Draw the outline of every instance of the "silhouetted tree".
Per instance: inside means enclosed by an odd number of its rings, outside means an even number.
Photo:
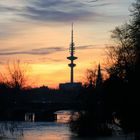
[[[122,123],[124,127],[130,130],[139,131],[140,129],[140,122],[139,118],[140,118],[139,112],[139,108],[138,108],[140,100],[139,95],[139,85],[137,81],[139,81],[140,73],[140,0],[136,0],[136,1],[132,6],[131,14],[131,18],[129,22],[119,27],[116,27],[114,31],[113,30],[112,35],[111,37],[115,40],[117,45],[113,46],[114,47],[109,47],[108,55],[110,59],[109,59],[112,64],[108,71],[109,72],[111,77],[118,77],[124,84],[118,85],[118,89],[122,94],[123,95],[119,96],[122,101],[123,101],[123,105],[120,105],[122,106],[117,108],[122,111],[121,112],[123,122]],[[111,82],[109,85],[108,83],[108,90],[109,90],[112,84]],[[114,87],[114,92],[112,89],[112,97],[115,91],[116,94],[115,88]],[[121,91],[122,85],[124,90],[122,90]],[[107,98],[109,98],[108,95]],[[111,99],[112,100],[113,96]],[[118,99],[117,97],[116,100]],[[136,133],[137,134],[140,132]]]
[[[74,121],[72,121],[70,126],[71,126],[72,131],[76,132],[79,135],[86,136],[93,135],[91,136],[107,135],[111,135],[112,131],[111,130],[108,126],[106,122],[106,118],[104,108],[104,96],[102,88],[103,82],[101,70],[100,65],[98,65],[98,71],[96,70],[92,71],[94,70],[88,69],[87,72],[87,77],[88,85],[85,89],[84,87],[84,98],[82,104],[85,104],[85,108],[84,111],[86,112],[80,112],[80,116],[78,120]]]
[[[76,127],[74,124],[74,128],[80,133],[84,134],[84,130],[86,133],[91,132],[91,128],[96,134],[98,133],[97,128],[105,121],[102,118],[98,120],[98,114],[102,113],[104,118],[105,116],[107,120],[111,121],[112,113],[115,112],[122,120],[121,124],[126,132],[134,131],[136,135],[136,140],[140,139],[140,115],[139,107],[140,103],[139,92],[139,85],[136,81],[139,81],[140,73],[140,0],[136,0],[136,1],[133,5],[133,9],[131,12],[132,19],[129,22],[121,26],[115,28],[112,32],[112,39],[115,39],[116,45],[109,47],[107,52],[108,54],[110,67],[106,69],[110,75],[110,78],[106,80],[103,84],[102,88],[99,93],[95,88],[94,93],[95,96],[88,96],[89,98],[86,113],[81,115],[81,118],[77,122]],[[92,81],[91,77],[92,73],[89,73],[89,84],[91,80]],[[103,94],[103,96],[98,96],[97,97],[97,93],[99,94]],[[106,111],[106,115],[102,112]],[[105,129],[108,130],[110,129]]]
[[[19,90],[23,89],[23,88],[28,85],[26,85],[27,81],[27,65],[25,64],[21,64],[19,60],[15,61],[14,60],[13,64],[8,63],[6,66],[6,72],[7,70],[6,74],[2,74],[1,72],[1,83],[3,83],[3,85],[6,85],[10,87],[11,88]]]
[[[136,69],[139,69],[136,71],[139,71],[140,67],[140,0],[136,0],[135,4],[134,2],[133,5],[133,9],[131,9],[131,16],[132,18],[130,22],[130,30],[131,28],[130,38],[131,38],[133,42],[133,46],[135,47],[136,53]]]
[[[132,119],[135,121],[131,121],[131,125],[133,126],[136,132],[136,139],[140,139],[140,115],[139,115],[140,113],[139,108],[140,104],[139,87],[139,82],[136,81],[139,81],[140,73],[140,0],[136,0],[136,1],[137,2],[133,3],[133,6],[131,10],[131,20],[130,22],[131,32],[130,36],[133,42],[133,45],[136,51],[136,57],[135,72],[133,76],[133,79],[131,83],[133,86],[133,98],[131,97],[133,100],[132,99],[133,105],[133,112],[132,112],[133,114]]]
[[[111,38],[114,39],[117,45],[109,47],[107,51],[109,59],[108,59],[111,64],[111,66],[108,70],[108,71],[110,74],[111,75],[115,75],[125,80],[126,81],[128,81],[131,75],[134,70],[135,66],[136,54],[134,46],[132,44],[132,39],[130,37],[130,26],[127,24],[125,24],[119,27],[116,27],[112,32]]]
[[[85,85],[88,87],[93,87],[91,88],[95,87],[96,77],[96,68],[95,70],[89,69],[87,69],[86,74],[86,80]]]

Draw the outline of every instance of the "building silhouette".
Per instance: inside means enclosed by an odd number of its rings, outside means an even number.
[[[96,88],[100,88],[102,86],[103,82],[102,74],[101,71],[101,67],[99,63],[98,68],[97,77],[95,85]]]

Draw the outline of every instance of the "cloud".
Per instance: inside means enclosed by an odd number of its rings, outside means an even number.
[[[75,48],[78,50],[89,49],[93,49],[93,45],[82,45],[84,46],[79,46]]]
[[[76,47],[77,50],[81,50],[90,49],[102,49],[104,48],[100,46],[90,45],[82,45],[84,46],[80,46]]]
[[[19,51],[5,50],[1,49],[3,50],[0,50],[0,55],[15,55],[22,54],[37,55],[42,55],[51,54],[57,52],[64,51],[65,49],[66,48],[58,47],[51,47],[47,48],[44,48],[34,49],[26,51]]]
[[[77,1],[71,0],[38,0],[40,1],[34,0],[29,0],[28,3],[24,4],[23,6],[19,5],[11,7],[12,6],[6,5],[0,5],[0,13],[7,14],[8,14],[11,12],[12,15],[16,15],[22,17],[23,17],[29,20],[42,21],[50,21],[65,22],[79,20],[83,19],[88,18],[92,15],[97,14],[92,12],[88,2],[85,0],[82,2],[78,0]]]
[[[22,54],[37,55],[43,55],[50,54],[58,52],[65,51],[69,50],[69,48],[61,47],[46,47],[48,48],[43,48],[33,49],[25,51],[20,51],[16,49],[18,48],[12,49],[7,48],[3,49],[0,49],[0,54],[1,56],[6,55],[16,55],[20,54],[18,55]],[[81,46],[77,46],[76,49],[77,50],[93,49],[99,49],[102,47],[91,45],[85,45]],[[53,61],[58,61],[55,59],[53,59]]]
[[[84,10],[80,10],[76,9],[72,11],[67,11],[55,9],[56,10],[46,9],[40,9],[33,7],[26,7],[26,11],[25,13],[21,13],[20,15],[29,19],[35,20],[37,21],[41,21],[45,22],[43,21],[50,22],[54,21],[57,22],[67,22],[83,20],[87,19],[90,20],[91,14],[93,17],[93,13],[89,11]]]
[[[103,6],[105,5],[100,5],[100,2],[98,5],[98,0],[71,0],[24,0],[20,1],[16,0],[12,0],[14,1],[13,3],[9,0],[5,1],[7,2],[1,2],[0,0],[0,29],[1,27],[0,34],[0,38],[3,38],[15,35],[16,34],[23,30],[22,26],[27,23],[29,24],[36,23],[36,22],[48,24],[53,22],[54,23],[60,23],[64,24],[67,22],[77,22],[75,21],[82,22],[86,22],[94,20],[95,21],[102,15],[98,13],[98,11],[94,10],[97,8],[94,8],[97,6]],[[105,4],[109,4],[106,1]],[[101,2],[101,4],[104,3],[105,2]],[[95,6],[95,7],[91,7],[94,6]]]
[[[92,21],[96,22],[97,20],[101,21],[101,18],[100,20],[101,17],[103,22],[107,18],[113,18],[109,16],[112,12],[106,13],[108,12],[104,10],[104,6],[106,10],[110,9],[110,7],[115,6],[120,7],[120,9],[124,7],[119,4],[123,4],[123,2],[114,0],[66,0],[21,0],[23,1],[14,0],[16,4],[12,4],[9,0],[9,4],[7,3],[3,4],[4,2],[0,2],[0,13],[3,18],[6,14],[5,20],[12,19],[13,19],[13,21],[27,22],[25,21],[31,22],[35,22],[33,21],[45,23],[52,22],[58,22],[62,23],[76,21],[85,22]],[[109,7],[106,9],[105,5]],[[122,15],[122,13],[118,16]],[[9,14],[11,15],[9,18]],[[100,9],[97,8],[101,7],[100,8]]]
[[[91,16],[93,16],[97,14],[98,13],[93,13],[88,5],[87,4],[89,3],[85,3],[78,1],[75,2],[74,0],[51,0],[43,1],[45,0],[42,0],[38,1],[30,1],[32,2],[28,5],[24,7],[24,11],[23,13],[19,13],[19,15],[27,18],[30,19],[38,21],[45,21],[50,22],[48,21],[63,22],[76,21],[88,19],[89,20]]]
[[[29,0],[25,3],[24,2],[23,6],[19,5],[13,6],[13,7],[9,5],[0,5],[0,13],[2,13],[6,14],[11,12],[12,14],[18,16],[18,18],[21,17],[25,18],[25,19],[38,21],[42,22],[46,21],[47,22],[55,21],[56,22],[60,22],[79,21],[84,21],[91,20],[91,17],[94,18],[92,17],[101,16],[97,13],[99,12],[95,12],[95,8],[92,7],[103,6],[110,4],[106,2],[102,2],[98,3],[98,0],[76,0],[78,1],[72,0],[33,0]]]
[[[10,8],[0,5],[0,12],[2,13],[3,12],[7,12],[13,10],[15,8]]]
[[[38,55],[42,55],[49,54],[57,52],[64,51],[65,49],[61,47],[50,47],[46,48],[33,49],[30,51],[25,53],[28,53],[26,54]]]
[[[62,62],[63,60],[64,59],[60,59],[48,57],[43,57],[39,59],[39,61],[44,62],[49,61],[47,60],[54,62]]]
[[[92,21],[93,23],[98,22],[115,22],[119,20],[117,19],[124,19],[125,15],[125,12],[114,12],[115,10],[110,11],[106,12],[113,6],[117,4],[116,0],[23,0],[21,1],[17,0],[13,0],[13,4],[10,0],[6,0],[7,2],[3,1],[2,3],[0,0],[0,29],[1,27],[0,34],[0,38],[4,38],[7,37],[12,36],[19,33],[23,30],[27,30],[28,27],[24,27],[25,24],[30,24],[39,23],[39,25],[44,24],[51,25],[55,25],[58,23],[64,24],[68,22],[68,23],[73,22],[84,22],[88,23]],[[124,8],[119,5],[120,9]],[[118,15],[114,14],[118,13]]]

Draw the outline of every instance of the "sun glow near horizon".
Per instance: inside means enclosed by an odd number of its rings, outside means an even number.
[[[62,57],[60,61],[54,60],[50,60],[46,58],[42,58],[44,59],[42,62],[33,64],[30,64],[31,68],[31,72],[30,77],[33,77],[31,81],[33,82],[31,83],[33,87],[40,86],[44,86],[42,85],[48,86],[51,88],[58,88],[59,84],[59,83],[63,83],[70,82],[70,69],[68,66],[69,62],[70,63],[66,58],[65,56],[69,56],[70,55],[64,52],[62,52],[59,54]],[[96,69],[98,64],[100,63],[104,63],[104,61],[103,61],[105,57],[104,53],[104,49],[100,49],[98,50],[96,49],[90,53],[93,55],[89,55],[88,51],[83,51],[81,50],[76,52],[76,56],[78,56],[78,58],[75,62],[77,66],[74,69],[74,81],[77,82],[85,82],[86,72],[87,69],[89,68],[94,70],[95,69]],[[90,59],[89,60],[88,63],[86,58]],[[54,53],[53,55],[55,55]],[[54,56],[53,58],[55,58]]]
[[[112,1],[108,0],[104,1],[89,1],[85,0],[81,1],[68,0],[68,3],[64,0],[59,0],[54,2],[51,0],[44,1],[44,0],[37,1],[32,0],[28,1],[24,0],[23,1],[13,0],[2,0],[0,3],[0,47],[0,62],[1,72],[4,72],[3,67],[8,61],[19,60],[30,65],[31,69],[29,69],[29,79],[30,79],[28,83],[32,86],[40,86],[45,85],[51,87],[58,87],[59,83],[64,83],[70,81],[70,70],[68,66],[69,60],[65,59],[69,56],[69,45],[71,41],[71,23],[74,22],[74,41],[76,50],[74,55],[79,58],[74,62],[78,65],[74,69],[74,78],[76,82],[83,82],[85,74],[86,69],[96,67],[98,63],[105,64],[105,53],[104,49],[107,44],[112,44],[110,37],[110,31],[114,29],[114,27],[119,25],[126,21],[128,18],[129,13],[128,9],[134,0],[124,1],[120,0],[116,1]]]

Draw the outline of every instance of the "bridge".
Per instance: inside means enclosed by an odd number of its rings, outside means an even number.
[[[25,114],[34,114],[35,116],[35,120],[33,121],[51,121],[55,120],[56,116],[55,112],[61,110],[74,110],[79,111],[84,109],[84,105],[80,102],[77,101],[73,102],[30,102],[23,104],[19,104],[21,103],[16,104],[16,103],[13,105],[8,109],[6,111],[7,120],[18,121],[25,121]]]

